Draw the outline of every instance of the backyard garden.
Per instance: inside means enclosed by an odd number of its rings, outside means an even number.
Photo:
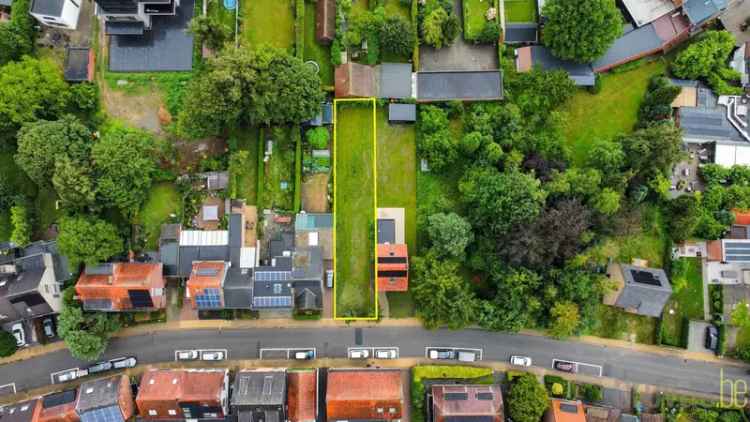
[[[375,158],[374,103],[369,102],[339,104],[336,113],[334,145],[334,171],[335,273],[336,317],[374,317],[374,278],[376,185],[374,162]]]
[[[683,348],[687,346],[688,326],[690,320],[704,320],[704,304],[702,270],[702,264],[700,258],[682,258],[673,262],[670,280],[673,288],[673,294],[666,306],[661,321],[660,334],[661,344]]]
[[[296,141],[299,136],[299,128],[295,126],[282,127],[278,126],[264,129],[264,142],[272,141],[272,152],[261,170],[263,183],[262,195],[259,202],[265,208],[271,208],[290,212],[294,210],[296,155]]]
[[[295,2],[291,0],[240,0],[240,12],[242,16],[241,45],[254,49],[262,45],[267,45],[287,50],[292,54],[295,41],[295,21],[294,8]]]
[[[506,22],[511,23],[520,23],[537,22],[537,10],[536,0],[504,0]]]

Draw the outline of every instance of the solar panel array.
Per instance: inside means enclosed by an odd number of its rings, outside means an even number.
[[[445,400],[448,401],[463,401],[468,400],[468,393],[464,392],[446,392],[444,395]]]
[[[80,416],[82,422],[124,422],[121,411],[118,406],[111,406],[103,408],[97,409],[85,412]]]
[[[201,268],[196,271],[196,275],[201,276],[215,276],[218,274],[218,270],[215,268]]]
[[[476,399],[479,400],[485,400],[490,401],[494,399],[494,394],[490,392],[481,392],[476,394]]]
[[[750,242],[732,242],[726,241],[724,244],[724,250],[727,263],[728,262],[750,262]]]
[[[292,276],[291,272],[287,271],[260,271],[255,273],[255,281],[284,281],[291,280]]]
[[[638,283],[650,285],[655,286],[661,286],[661,281],[652,273],[648,271],[636,270],[631,270],[632,278]]]
[[[222,307],[221,301],[220,290],[213,288],[204,289],[204,295],[196,295],[195,300],[196,300],[196,304],[199,309],[214,309]]]
[[[292,306],[292,298],[288,296],[283,297],[253,297],[253,306],[257,308],[269,308],[288,307]]]
[[[566,403],[560,403],[560,410],[567,413],[578,413],[578,407],[576,404]]]

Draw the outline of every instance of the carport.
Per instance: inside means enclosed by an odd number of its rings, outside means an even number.
[[[503,95],[502,75],[500,71],[451,71],[421,72],[417,73],[417,101],[425,102],[459,100],[464,101],[478,101],[501,100]]]

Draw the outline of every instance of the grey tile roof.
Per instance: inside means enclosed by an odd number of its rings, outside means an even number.
[[[693,25],[698,25],[721,11],[727,7],[727,0],[685,0],[683,7],[684,11]]]
[[[630,265],[621,265],[624,281],[624,286],[617,299],[615,305],[622,308],[634,310],[637,314],[655,317],[659,317],[662,313],[664,307],[670,298],[672,291],[671,286],[665,272],[661,269],[657,269],[637,267]],[[639,280],[638,273],[652,276],[654,280],[658,281],[658,285],[647,284]]]
[[[251,309],[253,290],[253,275],[252,271],[243,269],[236,267],[230,267],[227,274],[223,287],[224,291],[224,304],[226,309]]]
[[[679,111],[680,119],[680,126],[682,129],[684,138],[702,142],[719,141],[730,141],[747,143],[740,133],[730,122],[727,118],[725,108],[717,104],[717,97],[713,94],[711,90],[701,84],[698,84],[697,97],[697,107],[681,107]]]
[[[658,35],[653,24],[649,24],[634,30],[617,39],[604,55],[598,59],[593,64],[593,68],[596,69],[613,65],[635,56],[661,48],[663,41]]]
[[[508,23],[505,28],[504,39],[506,43],[532,43],[537,42],[538,36],[538,25],[535,23]]]
[[[576,85],[581,86],[593,86],[595,83],[595,74],[590,64],[581,64],[566,60],[562,60],[554,56],[546,47],[540,46],[531,46],[531,58],[534,66],[539,66],[545,70],[554,70],[559,69],[567,72]]]
[[[417,101],[476,100],[497,100],[503,98],[503,88],[502,75],[500,71],[438,71],[434,72],[417,72]]]
[[[379,68],[380,75],[379,98],[392,98],[399,99],[410,98],[412,95],[412,65],[408,63],[383,63]]]
[[[62,11],[64,6],[65,0],[34,0],[31,7],[31,12],[36,14],[59,17],[62,15]]]
[[[38,399],[32,399],[34,400],[11,404],[0,407],[0,419],[4,422],[32,422],[34,410]]]
[[[100,408],[116,405],[118,404],[120,386],[121,380],[121,376],[114,376],[114,377],[99,379],[83,383],[79,388],[79,396],[76,405],[76,410],[79,415],[84,412]]]
[[[234,382],[231,401],[232,406],[258,406],[281,405],[285,404],[287,388],[286,377],[285,371],[241,371],[237,373]]]
[[[388,108],[389,116],[389,121],[402,122],[416,122],[416,104],[401,104],[391,103]]]
[[[185,30],[193,16],[194,8],[194,0],[182,0],[175,16],[152,16],[152,28],[141,35],[114,35],[110,37],[110,57],[109,61],[110,71],[117,72],[158,71],[192,71],[193,49],[193,36]]]

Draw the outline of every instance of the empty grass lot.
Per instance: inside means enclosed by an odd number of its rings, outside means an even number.
[[[266,139],[273,139],[273,153],[264,167],[264,182],[262,203],[263,207],[281,210],[292,210],[294,198],[295,166],[295,146],[290,135],[290,130],[298,130],[298,127],[275,127],[265,131]]]
[[[536,0],[505,0],[505,14],[506,22],[512,23],[531,22],[537,22]]]
[[[334,85],[334,69],[331,62],[330,47],[319,44],[316,39],[316,7],[315,3],[305,2],[305,38],[304,55],[305,61],[311,60],[316,62],[320,69],[319,73],[322,85],[326,86],[330,86]]]
[[[172,213],[180,216],[182,207],[180,195],[173,184],[168,182],[164,182],[153,185],[150,191],[147,199],[137,217],[137,221],[143,228],[146,239],[146,246],[148,250],[154,250],[158,245],[158,241],[161,225],[168,221]]]
[[[242,19],[241,43],[246,47],[255,49],[262,45],[268,45],[279,48],[292,50],[294,45],[294,2],[290,0],[240,0]]]
[[[463,0],[463,14],[464,36],[465,40],[473,40],[477,39],[483,29],[486,22],[486,12],[493,4],[492,0]]]
[[[673,293],[672,297],[666,306],[662,319],[662,343],[668,345],[679,347],[686,347],[688,321],[692,319],[697,319],[702,320],[704,316],[704,304],[702,274],[702,265],[700,259],[696,258],[681,258],[687,262],[688,266],[686,275],[687,283],[680,291]],[[672,280],[674,286],[674,277]]]
[[[664,60],[659,59],[655,61],[645,63],[637,68],[626,72],[602,74],[602,91],[598,94],[593,94],[581,88],[561,110],[568,112],[566,134],[574,163],[579,165],[583,163],[590,148],[594,141],[611,139],[617,135],[632,132],[633,128],[637,121],[638,109],[645,94],[648,83],[652,76],[662,73],[666,70],[666,64]]]
[[[362,102],[354,106],[350,104],[338,105],[335,129],[336,133],[335,145],[335,195],[334,208],[336,227],[335,235],[336,239],[335,249],[336,317],[374,317],[374,251],[375,206],[373,124],[373,112],[371,103]]]
[[[237,177],[230,181],[231,190],[230,192],[233,198],[244,199],[248,205],[257,205],[257,183],[258,161],[259,137],[259,129],[256,127],[238,129],[233,131],[230,136],[230,144],[235,143],[236,151],[247,151],[247,158],[244,163],[243,170],[236,175],[230,174],[230,177]]]
[[[378,108],[377,115],[377,133],[378,207],[405,208],[405,237],[410,253],[414,254],[417,250],[417,238],[416,215],[417,211],[416,198],[417,184],[416,133],[414,124],[399,124],[393,125],[388,123],[388,108]],[[399,318],[410,317],[414,315],[414,305],[408,292],[389,292],[388,297],[391,317]]]

